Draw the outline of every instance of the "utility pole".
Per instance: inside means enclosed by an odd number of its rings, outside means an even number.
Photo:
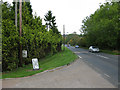
[[[15,0],[15,21],[16,31],[17,33],[17,4],[18,0]],[[18,62],[17,64],[17,69],[18,67]]]
[[[65,25],[63,25],[63,43],[64,47],[63,50],[65,50]]]
[[[22,33],[22,0],[20,0],[19,4],[19,8],[20,18],[19,22],[20,20],[19,24],[21,25],[19,25],[20,33],[19,31],[20,37],[21,39]],[[20,42],[20,54],[19,52],[20,58],[19,56],[20,61],[19,62],[21,68],[22,66],[22,44]]]
[[[17,30],[17,0],[16,0],[15,5],[15,20],[16,32]]]

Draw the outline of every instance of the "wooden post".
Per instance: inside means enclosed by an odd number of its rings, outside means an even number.
[[[16,0],[15,5],[15,20],[16,32],[17,30],[17,0]]]
[[[20,16],[20,20],[19,24],[21,24],[19,26],[20,30],[19,35],[20,33],[20,38],[21,40],[22,32],[22,0],[20,0],[19,9]],[[19,63],[21,68],[22,66],[22,44],[20,42],[20,54],[19,52],[20,56],[19,60],[20,59]]]

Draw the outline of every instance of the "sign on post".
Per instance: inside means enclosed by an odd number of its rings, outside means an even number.
[[[38,70],[39,68],[38,59],[37,58],[33,58],[32,61],[33,66],[33,70]]]
[[[23,50],[22,53],[22,57],[27,58],[27,50]]]

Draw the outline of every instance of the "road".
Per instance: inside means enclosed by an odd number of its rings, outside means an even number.
[[[70,46],[71,47],[67,47],[79,56],[79,58],[80,58],[85,62],[96,71],[99,73],[106,79],[110,82],[117,87],[118,87],[118,55],[112,55],[99,52],[100,53],[92,53],[87,50],[88,49],[77,48]]]
[[[116,86],[114,85],[104,78],[103,78],[101,74],[97,72],[92,68],[85,62],[84,63],[84,59],[89,58],[91,57],[92,60],[92,57],[93,56],[87,55],[87,51],[83,50],[82,52],[81,49],[76,49],[71,47],[69,48],[77,54],[78,54],[80,58],[79,58],[72,63],[56,69],[55,70],[51,70],[46,72],[47,71],[40,73],[36,74],[36,75],[20,78],[5,79],[1,80],[0,81],[2,81],[2,88],[116,88]],[[84,55],[85,53],[86,55]]]
[[[79,59],[77,60],[73,63],[67,66],[65,66],[56,70],[42,73],[39,73],[35,75],[27,77],[20,78],[6,79],[2,80],[2,87],[5,88],[116,88],[116,87],[105,79],[98,73],[87,65],[83,60]]]

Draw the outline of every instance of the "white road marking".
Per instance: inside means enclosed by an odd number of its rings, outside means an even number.
[[[85,51],[79,51],[81,52],[77,51],[73,53],[89,53]]]
[[[81,58],[83,57],[79,56],[77,57]]]
[[[81,53],[79,52],[73,52],[76,53]]]
[[[110,58],[100,55],[97,55],[93,53],[90,54],[92,54],[103,58],[108,59]]]
[[[97,55],[98,56],[106,59],[110,59],[109,58],[101,55]]]
[[[104,73],[104,75],[110,78],[111,78],[109,75]]]

